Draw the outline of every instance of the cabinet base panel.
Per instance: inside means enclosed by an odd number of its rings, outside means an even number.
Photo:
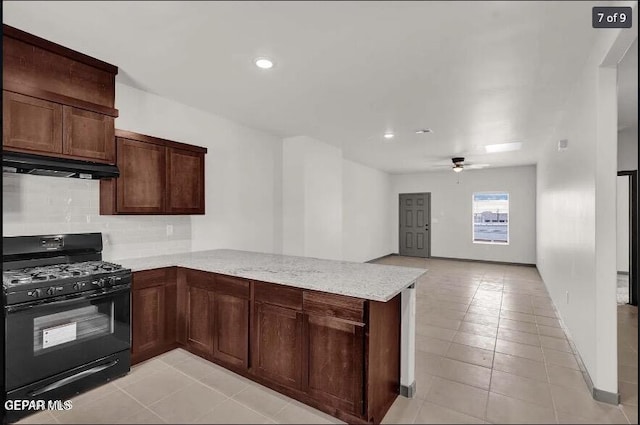
[[[228,364],[208,356],[203,356],[201,352],[191,349],[187,346],[179,346],[190,352],[211,362],[219,365],[231,371],[289,397],[290,397],[350,424],[363,424],[372,423],[365,418],[331,408],[318,402],[304,393],[279,385],[269,380],[260,377],[250,372],[233,367]],[[391,404],[383,410],[386,412],[390,408]]]
[[[147,350],[143,353],[139,354],[131,354],[131,365],[134,365],[152,358],[177,348],[185,348],[181,344],[177,343],[173,343],[171,344],[162,346],[151,350]]]

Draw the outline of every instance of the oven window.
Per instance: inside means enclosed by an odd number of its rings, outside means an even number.
[[[87,340],[114,333],[114,302],[106,300],[102,302],[34,318],[33,333],[33,345],[34,355],[43,354],[61,348],[80,343]]]

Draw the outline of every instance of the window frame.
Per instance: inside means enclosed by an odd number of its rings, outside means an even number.
[[[505,246],[509,246],[511,241],[510,234],[510,193],[507,191],[479,191],[477,192],[472,192],[472,212],[471,216],[472,226],[472,230],[471,235],[473,244],[492,245]],[[503,194],[507,196],[506,202],[507,200],[508,212],[509,216],[506,223],[507,227],[507,238],[506,242],[496,241],[485,241],[475,240],[475,214],[474,210],[475,204],[475,197],[480,194]]]

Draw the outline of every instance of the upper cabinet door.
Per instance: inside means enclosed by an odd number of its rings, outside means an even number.
[[[11,92],[3,91],[3,147],[14,148],[18,150],[32,151],[40,153],[49,153],[62,154],[62,106],[55,103],[26,96]]]
[[[167,148],[167,180],[168,184],[167,193],[167,213],[204,214],[205,210],[204,193],[204,153],[174,148]]]
[[[63,113],[64,120],[63,121],[64,139],[63,150],[64,154],[90,159],[98,162],[115,163],[114,117],[100,114],[68,106],[64,106]]]
[[[163,146],[121,138],[117,138],[117,162],[121,176],[116,180],[117,188],[117,208],[119,212],[142,213],[162,213],[165,208],[165,189],[166,167],[165,158],[167,149]]]

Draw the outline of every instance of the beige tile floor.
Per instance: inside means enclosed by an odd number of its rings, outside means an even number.
[[[544,286],[535,268],[393,256],[382,259],[377,263],[429,268],[430,272],[417,285],[416,397],[412,399],[399,397],[384,419],[386,423],[637,423],[637,307],[619,306],[620,379],[621,405],[615,406],[597,402],[591,398]],[[133,367],[129,375],[73,399],[74,409],[64,412],[43,412],[24,419],[21,423],[340,423],[337,419],[270,390],[182,350],[178,349]]]

